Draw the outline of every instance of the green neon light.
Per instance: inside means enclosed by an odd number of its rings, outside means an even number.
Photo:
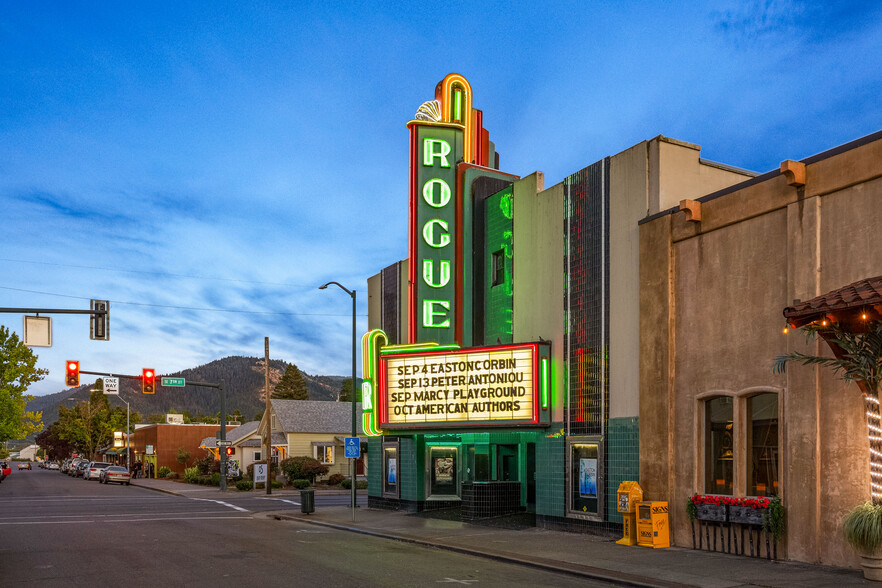
[[[445,286],[449,282],[451,273],[450,267],[451,263],[449,260],[440,260],[440,279],[438,283],[435,283],[433,279],[434,273],[434,260],[430,259],[425,259],[423,262],[423,279],[425,284],[434,288],[440,288]]]
[[[451,145],[446,141],[438,139],[426,138],[424,141],[424,146],[423,165],[429,167],[434,166],[434,160],[437,156],[441,158],[441,167],[449,168],[450,164],[447,156],[451,153]]]
[[[363,354],[363,382],[362,387],[363,429],[366,435],[373,436],[381,436],[382,432],[377,425],[376,418],[376,413],[372,408],[378,404],[376,380],[379,363],[379,353],[383,343],[388,343],[388,339],[385,333],[379,328],[366,333],[362,338]]]
[[[454,92],[454,120],[461,122],[462,120],[462,91],[457,88]]]
[[[450,321],[447,315],[451,307],[450,301],[446,300],[429,300],[427,299],[423,301],[423,326],[427,328],[446,328],[450,327]],[[436,322],[436,318],[443,318],[443,322]],[[441,308],[436,310],[436,306]]]
[[[451,190],[448,183],[444,180],[439,178],[433,178],[426,182],[423,187],[422,194],[425,202],[434,208],[442,208],[450,202],[451,198]],[[434,186],[437,184],[439,188],[438,191],[440,198],[436,203]]]
[[[548,359],[544,357],[541,361],[541,377],[542,395],[541,404],[543,409],[548,409]]]
[[[382,356],[391,355],[438,351],[449,351],[461,349],[460,345],[456,344],[442,345],[433,345],[415,344],[417,345],[397,346],[393,348],[389,347],[383,348],[381,352]]]
[[[441,219],[432,219],[424,225],[422,233],[424,242],[431,247],[436,248],[441,248],[446,246],[450,243],[449,226],[447,222]],[[444,232],[440,235],[439,241],[435,243],[435,234],[434,227],[437,223]]]

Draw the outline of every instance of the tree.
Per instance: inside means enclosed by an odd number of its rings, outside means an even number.
[[[0,327],[0,442],[24,438],[32,433],[42,431],[42,412],[31,412],[26,410],[27,402],[34,397],[24,394],[30,385],[44,378],[48,370],[35,368],[37,357],[17,336],[6,327]]]
[[[181,446],[177,451],[176,459],[178,463],[186,467],[186,465],[191,456],[192,455]]]
[[[308,400],[308,391],[306,383],[300,371],[294,363],[288,365],[283,376],[275,387],[271,398],[283,399]]]
[[[61,428],[57,420],[36,436],[35,443],[45,450],[49,460],[58,460],[66,457],[70,455],[74,448],[71,443],[60,436],[60,432]]]
[[[347,378],[342,381],[340,393],[338,395],[338,401],[343,402],[352,402],[352,378]],[[362,380],[357,379],[359,387]]]
[[[784,373],[787,363],[795,361],[804,365],[818,365],[830,368],[844,381],[856,383],[864,396],[869,440],[869,462],[872,500],[874,505],[882,505],[882,436],[880,426],[880,411],[879,390],[882,379],[882,321],[874,321],[868,325],[867,330],[859,333],[847,331],[837,323],[824,324],[812,323],[801,327],[810,341],[818,334],[828,343],[833,351],[834,356],[818,356],[794,352],[775,358],[773,368],[776,373]]]
[[[82,401],[70,409],[59,405],[58,436],[72,445],[78,450],[93,458],[98,450],[108,445],[112,439],[113,432],[124,430],[126,423],[126,409],[118,407],[111,410],[108,398],[95,387],[91,393],[88,401]]]

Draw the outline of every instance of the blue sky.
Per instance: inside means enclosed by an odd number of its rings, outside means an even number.
[[[350,373],[351,299],[339,289],[316,289],[331,279],[358,290],[358,330],[367,329],[366,278],[407,255],[407,122],[448,72],[468,77],[505,171],[521,175],[543,170],[548,187],[592,162],[660,134],[702,145],[702,157],[764,173],[786,159],[800,159],[882,129],[882,21],[877,3],[769,2],[470,2],[389,3],[185,2],[140,4],[84,2],[6,3],[0,21],[0,307],[88,308],[89,298],[111,299],[110,342],[89,341],[87,316],[54,316],[54,347],[34,349],[50,375],[30,391],[39,395],[63,389],[63,361],[77,358],[85,370],[137,374],[145,366],[166,374],[229,355],[263,356],[263,337],[270,336],[271,357],[293,362],[310,374]],[[0,323],[22,333],[20,314],[0,314]]]

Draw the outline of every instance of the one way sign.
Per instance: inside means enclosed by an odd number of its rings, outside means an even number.
[[[345,458],[360,458],[360,445],[358,437],[345,437]]]

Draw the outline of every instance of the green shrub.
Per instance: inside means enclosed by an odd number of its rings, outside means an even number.
[[[163,478],[169,477],[168,476],[168,475],[172,470],[167,466],[163,466],[159,468],[158,473],[158,477]]]
[[[215,460],[213,456],[209,455],[204,458],[200,459],[195,462],[195,466],[198,470],[200,475],[208,475],[220,471],[220,460]]]
[[[220,486],[220,479],[221,477],[219,472],[217,472],[212,474],[209,480],[209,484],[213,486]]]
[[[179,478],[179,474],[175,472],[171,471],[169,471],[164,477],[167,479],[177,479]]]
[[[329,485],[339,485],[342,481],[346,479],[342,474],[336,473],[328,477],[327,483]]]
[[[265,483],[263,482],[259,482],[255,484],[254,483],[254,488],[257,489],[265,489]]]
[[[340,486],[346,489],[351,489],[351,478],[346,478],[341,482]],[[367,489],[368,485],[367,481],[356,481],[356,489]]]
[[[249,480],[241,480],[236,483],[236,488],[241,491],[249,491],[253,489],[253,482]]]
[[[187,468],[185,469],[184,478],[187,483],[196,484],[200,483],[200,477],[198,468],[194,466],[195,467]]]
[[[283,486],[282,482],[276,480],[272,480],[271,487],[274,489],[281,489]]]
[[[843,521],[843,530],[846,540],[855,548],[862,553],[873,554],[882,544],[882,506],[875,506],[870,501],[856,507],[847,514]]]
[[[306,456],[298,456],[285,459],[280,463],[280,467],[288,480],[307,479],[312,483],[317,476],[328,474],[329,468],[314,458]]]
[[[304,489],[310,486],[310,481],[306,479],[294,479],[290,481],[290,485],[298,489]]]

